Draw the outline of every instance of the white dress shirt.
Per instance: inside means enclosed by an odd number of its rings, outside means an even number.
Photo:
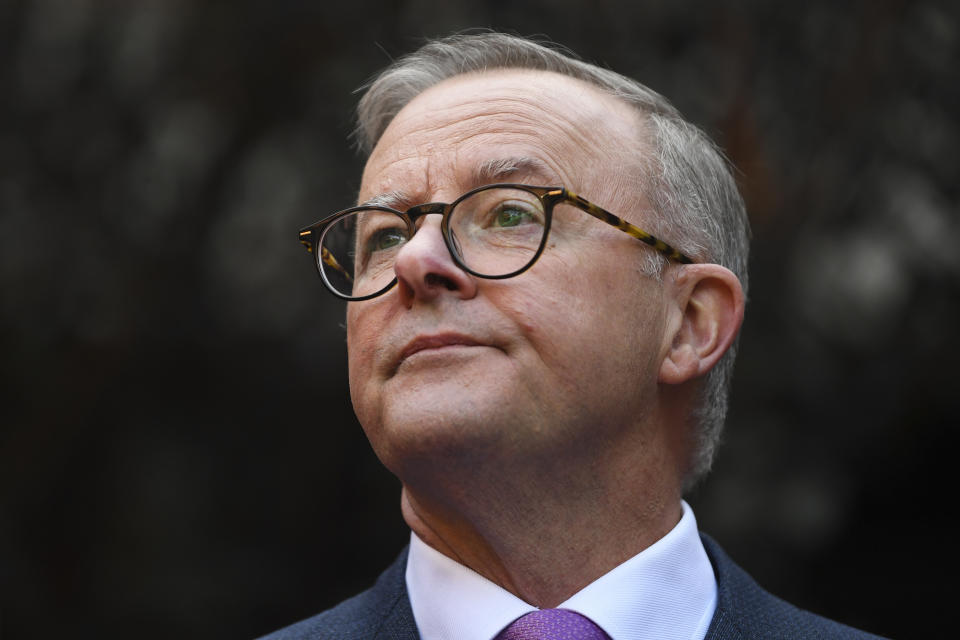
[[[700,540],[694,514],[685,501],[681,521],[660,540],[585,587],[556,608],[572,609],[592,619],[614,640],[703,640],[716,608],[717,586],[712,567]],[[416,624],[423,640],[490,640],[512,621],[536,608],[468,568],[437,551],[412,534],[406,573],[406,583]]]

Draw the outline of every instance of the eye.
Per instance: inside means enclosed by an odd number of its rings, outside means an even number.
[[[366,243],[366,250],[371,253],[391,249],[397,247],[405,241],[405,236],[402,230],[398,228],[386,228],[375,231],[369,238]]]
[[[493,222],[493,226],[500,227],[515,227],[524,224],[528,224],[534,221],[534,212],[528,207],[512,203],[503,203],[494,211]]]

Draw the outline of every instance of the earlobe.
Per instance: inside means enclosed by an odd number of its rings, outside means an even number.
[[[673,320],[669,325],[671,342],[661,363],[659,381],[666,384],[679,384],[703,375],[713,368],[734,341],[742,323],[745,303],[742,287],[737,277],[726,268],[715,264],[685,265],[674,282],[675,303]]]

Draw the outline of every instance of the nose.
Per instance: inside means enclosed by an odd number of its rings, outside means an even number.
[[[398,252],[394,267],[398,282],[398,290],[401,301],[409,308],[417,301],[425,302],[433,300],[442,295],[453,295],[462,299],[473,298],[477,292],[477,284],[474,278],[459,267],[451,256],[444,242],[440,226],[441,216],[437,214],[430,214],[423,217],[422,225],[409,241]]]

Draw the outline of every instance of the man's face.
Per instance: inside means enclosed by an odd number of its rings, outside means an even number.
[[[506,469],[513,465],[602,455],[640,425],[656,400],[657,370],[665,352],[663,287],[640,270],[647,249],[642,243],[570,207],[557,207],[547,247],[538,262],[525,273],[507,280],[478,280],[461,271],[451,259],[441,237],[438,215],[427,216],[417,234],[400,251],[395,268],[400,284],[378,299],[348,304],[348,341],[351,394],[355,410],[376,452],[386,465],[405,481],[433,464]],[[390,124],[366,164],[359,201],[390,195],[397,209],[432,201],[450,202],[481,183],[508,182],[565,187],[641,226],[650,209],[638,188],[640,119],[630,107],[582,82],[549,72],[499,71],[453,78],[424,92],[404,108]]]

